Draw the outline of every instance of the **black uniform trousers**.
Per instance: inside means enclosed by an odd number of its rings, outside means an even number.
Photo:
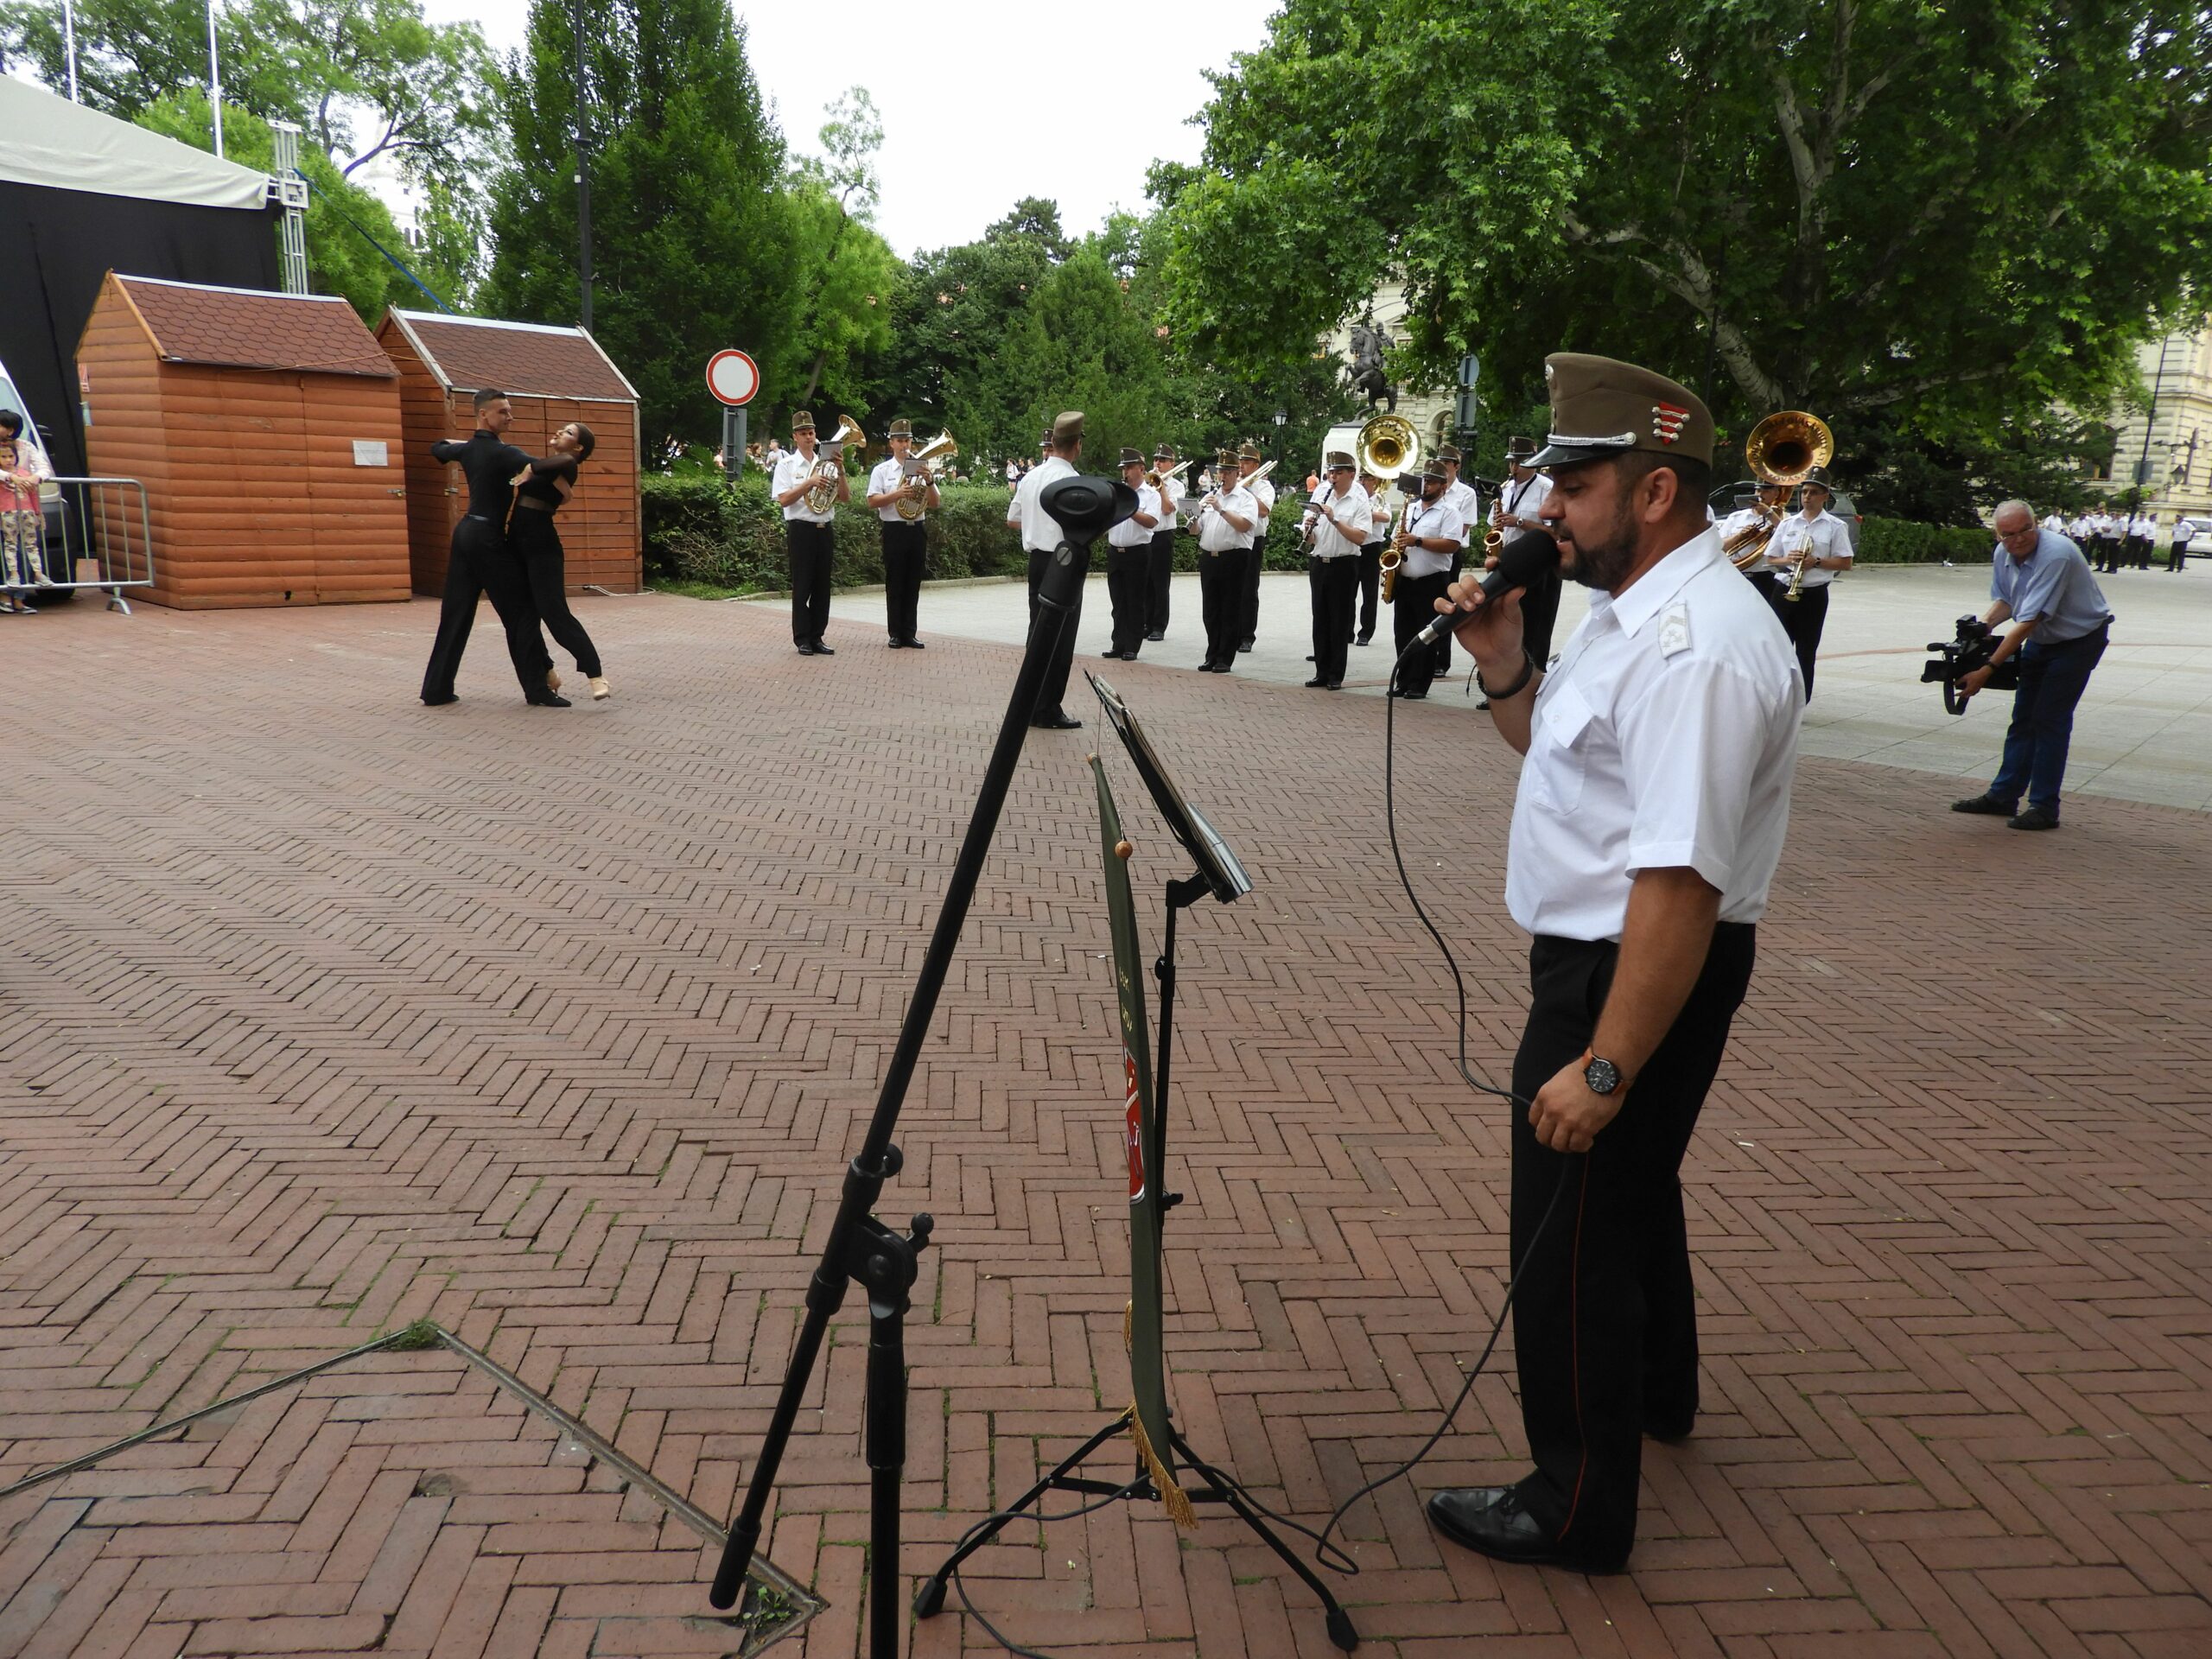
[[[1255,543],[1247,550],[1237,626],[1239,648],[1249,648],[1255,641],[1258,616],[1261,578],[1264,567],[1264,539],[1260,537],[1255,519]]]
[[[1151,546],[1149,539],[1132,546],[1109,545],[1107,551],[1107,581],[1111,612],[1110,648],[1116,655],[1134,655],[1138,652],[1147,631],[1146,626]]]
[[[785,519],[790,571],[793,641],[797,645],[821,644],[830,613],[835,540],[833,524],[798,518]]]
[[[1522,1417],[1535,1470],[1517,1488],[1524,1508],[1580,1560],[1606,1567],[1624,1559],[1635,1538],[1643,1433],[1686,1434],[1699,1407],[1698,1352],[1693,1286],[1678,1171],[1750,979],[1756,948],[1752,925],[1720,923],[1686,1006],[1586,1155],[1555,1154],[1537,1142],[1523,1105],[1511,1106],[1511,1253],[1521,1276],[1513,1311]],[[1538,936],[1529,951],[1533,1001],[1513,1067],[1513,1090],[1526,1101],[1589,1046],[1617,964],[1618,944]],[[1560,1200],[1539,1240],[1535,1235],[1556,1192]]]
[[[456,524],[452,536],[439,623],[420,695],[425,702],[442,702],[453,697],[456,675],[471,632],[480,598],[488,594],[503,626],[511,658],[525,698],[535,702],[549,695],[545,676],[553,663],[541,637],[522,569],[509,550],[500,525],[492,520],[467,514]]]
[[[1770,603],[1794,647],[1800,664],[1806,700],[1809,702],[1813,686],[1815,653],[1823,630],[1831,592],[1829,584],[1804,587],[1795,601],[1787,599],[1787,581],[1777,577],[1765,589]]]
[[[602,677],[602,664],[591,638],[570,609],[566,593],[564,550],[551,512],[518,505],[511,516],[510,546],[522,567],[533,608],[557,644],[572,655],[579,671],[590,679]]]
[[[1077,633],[1080,626],[1084,587],[1077,586],[1075,602],[1066,620],[1058,645],[1047,666],[1036,707],[1035,715],[1045,717],[1065,712],[1062,705],[1071,674]],[[1029,619],[1033,632],[1038,617],[1039,591],[1052,554],[1033,550],[1027,554]]]
[[[1199,575],[1203,616],[1206,643],[1204,662],[1205,665],[1232,666],[1242,636],[1246,568],[1252,556],[1249,550],[1232,549],[1221,552],[1199,552]]]
[[[1170,602],[1176,531],[1165,529],[1154,535],[1148,550],[1146,593],[1145,632],[1147,636],[1165,634],[1170,618]]]
[[[1435,617],[1434,601],[1443,596],[1452,580],[1448,570],[1421,576],[1408,576],[1402,569],[1395,582],[1393,606],[1395,648],[1401,659],[1417,634]],[[1411,695],[1427,694],[1439,669],[1433,649],[1422,651],[1397,664],[1397,686],[1402,692]]]
[[[1309,558],[1309,578],[1312,599],[1315,677],[1331,687],[1341,683],[1344,677],[1357,589],[1359,558],[1354,554],[1329,558]]]
[[[1378,534],[1363,547],[1357,560],[1358,613],[1357,628],[1358,639],[1371,639],[1376,624],[1381,579],[1381,554],[1387,539]]]
[[[927,535],[925,521],[880,521],[886,591],[887,636],[893,640],[912,640],[917,636],[918,590],[926,568]]]

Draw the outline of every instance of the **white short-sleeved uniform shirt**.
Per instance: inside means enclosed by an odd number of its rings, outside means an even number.
[[[1444,499],[1452,505],[1461,518],[1459,537],[1463,547],[1468,544],[1481,518],[1478,493],[1471,486],[1456,479],[1446,488]]]
[[[1255,502],[1257,515],[1253,533],[1253,542],[1256,543],[1265,539],[1275,498],[1275,488],[1268,480],[1260,479],[1255,481],[1246,480],[1239,486]]]
[[[1525,480],[1507,479],[1496,502],[1496,512],[1533,522],[1536,519],[1551,491],[1552,480],[1548,474],[1535,473]]]
[[[1016,491],[1007,519],[1008,525],[1018,529],[1025,551],[1052,552],[1064,538],[1059,525],[1039,506],[1039,498],[1046,485],[1058,478],[1073,475],[1077,469],[1071,461],[1056,454],[1037,464],[1025,475]]]
[[[812,473],[817,462],[825,458],[818,449],[813,461],[809,460],[794,448],[778,462],[772,478],[772,493],[779,496],[792,488]],[[823,524],[830,522],[834,515],[834,495],[831,505],[817,512],[809,507],[804,495],[781,509],[785,519]]]
[[[1633,879],[1641,869],[1689,867],[1721,893],[1719,920],[1753,923],[1763,912],[1784,841],[1803,694],[1796,654],[1766,599],[1721,556],[1719,534],[1711,527],[1660,561],[1619,595],[1593,591],[1589,612],[1539,689],[1531,716],[1531,741],[1521,772],[1508,849],[1507,907],[1529,932],[1594,942],[1620,938]]]
[[[1767,557],[1785,570],[1792,568],[1810,543],[1815,558],[1852,556],[1847,528],[1840,519],[1824,510],[1817,518],[1808,521],[1801,512],[1787,518],[1768,543]],[[1802,576],[1802,586],[1808,588],[1828,585],[1834,581],[1837,572],[1808,566]]]
[[[1358,556],[1372,528],[1372,505],[1365,490],[1355,482],[1341,493],[1325,483],[1313,493],[1310,500],[1320,510],[1314,526],[1315,537],[1310,556],[1323,562]]]
[[[1140,524],[1133,515],[1109,527],[1107,535],[1108,545],[1126,549],[1148,545],[1158,526]],[[1156,518],[1160,512],[1160,491],[1151,485],[1141,483],[1136,487],[1138,503],[1135,512]]]
[[[1250,492],[1239,485],[1211,493],[1196,516],[1196,531],[1202,551],[1217,554],[1251,547],[1256,534],[1257,504]],[[1240,531],[1224,516],[1230,512],[1244,520],[1254,528]]]
[[[1434,503],[1426,503],[1417,496],[1408,499],[1401,524],[1408,535],[1428,538],[1449,538],[1464,546],[1466,529],[1447,492]],[[1405,551],[1402,575],[1414,578],[1448,572],[1452,567],[1452,555],[1409,544]]]
[[[873,496],[899,488],[906,482],[901,462],[897,458],[887,458],[871,469],[865,493]],[[894,505],[876,510],[879,518],[883,523],[924,522],[928,515],[924,512],[912,520],[906,520]]]

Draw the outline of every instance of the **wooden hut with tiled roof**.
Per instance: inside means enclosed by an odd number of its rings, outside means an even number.
[[[76,353],[86,410],[87,458],[92,474],[138,478],[149,493],[156,603],[184,609],[406,600],[409,584],[398,375],[371,333],[342,299],[182,283],[111,273],[104,280]]]
[[[532,454],[545,454],[552,435],[571,421],[590,428],[596,445],[570,499],[557,514],[569,588],[633,594],[643,585],[639,474],[640,438],[636,391],[588,333],[584,330],[391,308],[379,325],[376,337],[400,375],[408,494],[408,537],[415,592],[441,594],[453,528],[467,505],[459,469],[437,464],[429,447],[442,437],[466,438],[474,428],[473,395],[486,388],[507,392],[515,415],[506,440]]]

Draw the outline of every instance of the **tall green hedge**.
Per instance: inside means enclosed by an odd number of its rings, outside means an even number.
[[[650,576],[734,589],[781,589],[788,580],[782,519],[762,476],[751,474],[734,486],[715,477],[648,474],[642,480],[646,569]],[[1026,575],[1027,562],[1014,533],[1004,525],[1010,494],[1003,486],[977,483],[945,486],[930,526],[928,575],[933,578]],[[876,518],[857,499],[854,501],[836,512],[835,581],[841,586],[876,584],[884,580]],[[1264,564],[1270,569],[1303,569],[1298,503],[1286,495],[1271,518]],[[1176,538],[1176,567],[1194,571],[1198,556],[1195,538],[1184,532]],[[1103,551],[1094,554],[1094,568],[1103,569]]]
[[[1947,559],[1957,564],[1987,563],[1995,545],[1994,533],[1982,529],[1932,525],[1913,522],[1869,517],[1863,521],[1854,562],[1868,563],[1938,563]]]

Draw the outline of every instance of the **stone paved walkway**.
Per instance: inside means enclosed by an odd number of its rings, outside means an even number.
[[[804,1285],[886,1056],[1015,660],[1007,648],[935,634],[926,653],[889,653],[863,620],[834,623],[835,659],[797,658],[773,610],[651,597],[582,603],[619,690],[610,706],[534,712],[517,700],[487,615],[452,709],[414,703],[431,606],[119,619],[79,606],[0,628],[19,716],[0,784],[0,1484],[422,1318],[481,1348],[711,1515],[726,1515],[774,1395]],[[1370,1655],[2202,1655],[2212,1649],[2212,818],[2107,798],[2034,838],[1944,813],[1925,773],[1808,758],[1755,986],[1688,1165],[1709,1410],[1690,1443],[1650,1450],[1642,1542],[1623,1578],[1495,1567],[1434,1539],[1403,1484],[1352,1513],[1351,1604]],[[1383,703],[1134,664],[1113,675],[1255,876],[1250,898],[1185,923],[1169,1268],[1173,1398],[1192,1440],[1309,1523],[1420,1442],[1499,1304],[1504,1122],[1451,1073],[1447,982],[1387,874],[1379,760]],[[0,1656],[702,1654],[735,1646],[706,1605],[701,1541],[443,1351],[380,1355],[0,1503]],[[915,1325],[909,1573],[1126,1399],[1120,1088],[1092,810],[1083,733],[1033,738],[900,1135],[909,1161],[885,1209],[937,1214]],[[969,1588],[1013,1636],[1061,1654],[1243,1658],[1331,1653],[1303,1588],[1219,1519],[1190,1537],[1125,1506],[985,1553]],[[1497,900],[1512,770],[1476,721],[1436,702],[1400,711],[1402,830],[1469,970],[1476,1063],[1498,1068],[1523,1006],[1522,950]],[[858,1418],[864,1321],[849,1310],[788,1464],[769,1553],[830,1603],[802,1638],[816,1659],[855,1653],[866,1522]],[[1420,1478],[1423,1487],[1516,1473],[1518,1418],[1503,1363]],[[1141,790],[1116,761],[1141,893],[1180,871]],[[996,1651],[957,1611],[916,1628],[918,1656]]]

